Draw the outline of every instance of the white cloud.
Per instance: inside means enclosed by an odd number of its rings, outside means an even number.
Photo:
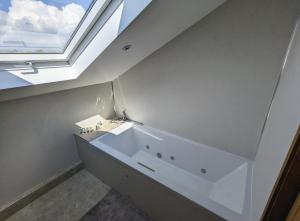
[[[39,32],[36,34],[40,37],[42,32],[46,34],[44,36],[56,35],[54,36],[63,44],[72,33],[82,18],[85,12],[83,7],[75,3],[71,3],[61,8],[45,4],[44,2],[35,0],[11,0],[11,5],[8,12],[0,11],[0,40],[7,39],[9,38],[9,41],[24,41],[30,45],[30,40],[34,45],[32,33]],[[17,36],[17,33],[24,33],[26,36],[26,32],[31,35],[32,41],[24,36]]]
[[[4,11],[0,10],[0,27],[2,25],[6,25],[7,13]]]

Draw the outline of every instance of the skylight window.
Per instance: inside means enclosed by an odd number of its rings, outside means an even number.
[[[77,79],[88,67],[129,25],[151,2],[151,0],[43,0],[0,0],[0,89],[32,85]]]
[[[75,32],[78,28],[93,2],[93,0],[2,0],[0,3],[0,53],[63,53]]]

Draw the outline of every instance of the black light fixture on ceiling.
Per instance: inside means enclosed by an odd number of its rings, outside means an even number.
[[[127,50],[131,49],[132,45],[130,44],[126,45],[121,49],[124,51],[129,51]]]

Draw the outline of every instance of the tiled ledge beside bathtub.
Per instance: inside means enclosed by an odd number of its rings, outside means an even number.
[[[124,122],[120,120],[115,120],[105,119],[99,115],[96,115],[76,123],[77,127],[73,134],[82,138],[87,141],[90,141],[107,133],[111,130],[119,126]],[[93,131],[86,132],[81,132],[81,128],[85,129],[86,128],[92,128]],[[100,121],[101,123],[101,127],[100,125],[98,129],[96,129],[96,127]]]

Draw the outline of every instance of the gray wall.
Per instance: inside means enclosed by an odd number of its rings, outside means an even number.
[[[191,28],[147,58],[114,81],[117,92],[117,105],[120,110],[125,108],[131,118],[190,139],[252,159],[255,155],[262,128],[271,100],[287,47],[300,5],[300,1],[296,0],[230,0]]]
[[[297,130],[300,125],[300,62],[300,27],[298,27],[297,35],[296,36],[279,84],[274,99],[262,138],[259,147],[255,160],[255,164],[253,174],[253,218],[250,220],[259,221],[277,178],[296,134]]]
[[[13,200],[20,195],[54,175],[59,173],[78,162],[79,160],[76,149],[76,145],[72,133],[75,128],[74,123],[91,116],[100,113],[105,117],[109,117],[113,112],[111,94],[111,83],[97,85],[69,90],[59,92],[0,103],[0,207]],[[100,96],[103,100],[104,109],[102,109],[102,105],[96,106],[96,98]]]

